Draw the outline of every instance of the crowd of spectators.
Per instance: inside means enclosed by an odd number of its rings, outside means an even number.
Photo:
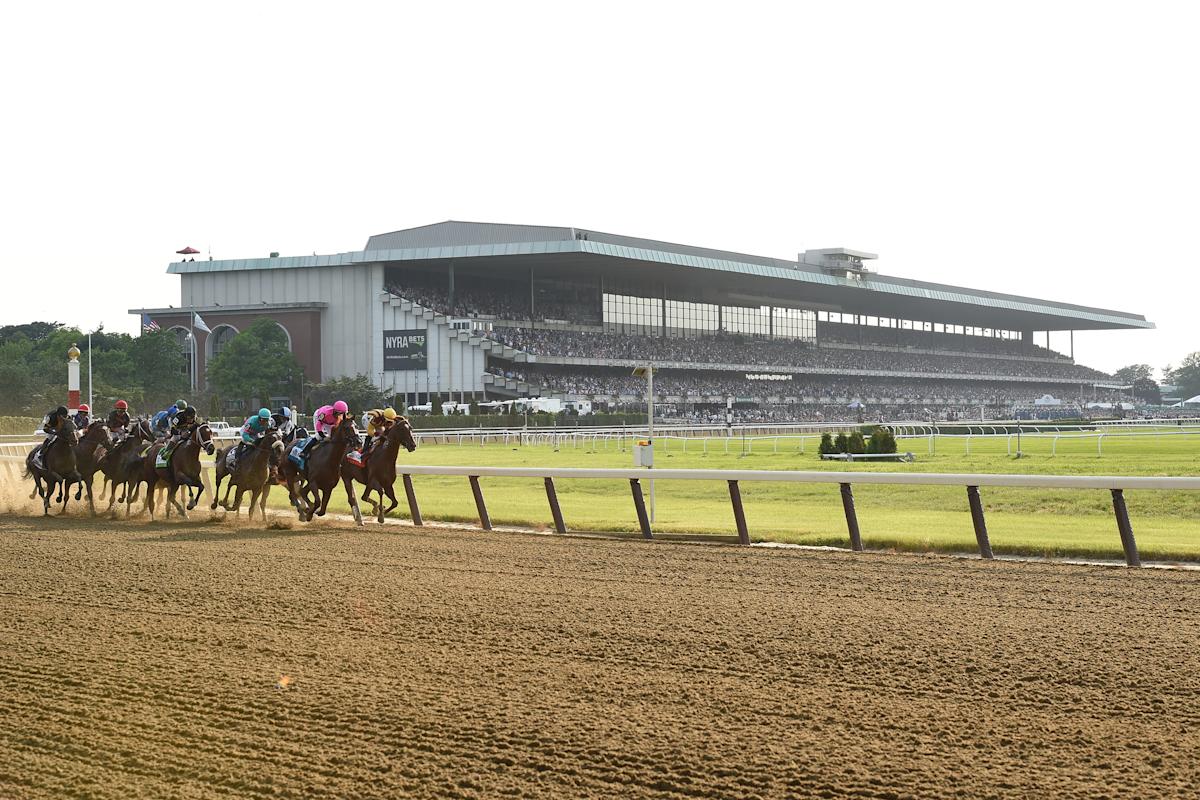
[[[829,342],[949,351],[1045,358],[1068,361],[1068,357],[1047,348],[1017,339],[1004,339],[991,337],[839,323],[819,322],[817,328],[819,340]]]
[[[1022,384],[980,381],[901,379],[859,376],[855,377],[795,376],[790,380],[753,380],[738,372],[659,370],[655,374],[655,394],[660,397],[681,397],[690,402],[707,402],[710,397],[734,397],[762,403],[769,397],[787,398],[808,404],[846,404],[858,402],[866,406],[909,407],[935,406],[1004,407],[1031,403],[1036,398],[1049,395],[1071,402],[1113,402],[1122,399],[1119,393],[1088,390],[1082,398],[1078,388],[1059,384]],[[623,369],[526,364],[506,369],[492,367],[493,373],[526,382],[540,393],[556,393],[593,398],[644,396],[647,382]]]
[[[561,286],[535,284],[534,301],[535,314],[531,317],[529,287],[506,281],[490,281],[473,278],[456,286],[453,305],[445,280],[412,272],[402,283],[390,283],[387,288],[389,292],[448,316],[467,318],[495,319],[521,321],[533,319],[538,321],[559,320],[585,324],[599,323],[599,311],[596,303],[583,302],[576,292]]]
[[[855,369],[876,371],[913,372],[936,375],[959,374],[1056,379],[1109,379],[1104,373],[1074,363],[1029,360],[991,359],[981,356],[912,353],[866,349],[824,348],[789,339],[775,339],[724,334],[687,338],[674,338],[527,328],[495,328],[487,334],[499,342],[531,354],[547,356],[711,364],[750,365],[779,368],[798,367],[836,371]]]

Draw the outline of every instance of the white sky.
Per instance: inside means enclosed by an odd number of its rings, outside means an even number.
[[[642,3],[10,3],[0,7],[0,172],[6,290],[0,301],[0,324],[43,319],[136,332],[127,308],[179,304],[178,278],[164,275],[175,250],[190,244],[219,259],[355,251],[374,233],[450,219],[568,225],[787,258],[806,248],[842,246],[878,252],[881,272],[1146,314],[1159,330],[1076,334],[1077,360],[1108,370],[1136,361],[1160,367],[1198,349],[1193,245],[1200,163],[1195,80],[1200,70],[1194,39],[1200,8],[1193,3]]]

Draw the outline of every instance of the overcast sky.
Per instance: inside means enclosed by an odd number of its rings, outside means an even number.
[[[1197,121],[1195,3],[643,3],[9,3],[0,10],[3,243],[7,289],[0,300],[0,324],[43,319],[136,332],[129,308],[179,304],[179,278],[164,274],[175,250],[190,244],[217,259],[357,251],[370,234],[450,219],[568,225],[786,258],[808,248],[843,246],[880,253],[879,272],[1142,313],[1159,326],[1156,331],[1078,333],[1077,360],[1107,370],[1138,361],[1160,367],[1200,348],[1196,327]]]

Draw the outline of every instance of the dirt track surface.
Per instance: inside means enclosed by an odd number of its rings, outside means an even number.
[[[1200,574],[562,538],[405,528],[268,530],[213,524],[131,524],[2,516],[0,520],[0,797],[308,797],[486,796],[1121,797],[1194,796],[1200,779]]]

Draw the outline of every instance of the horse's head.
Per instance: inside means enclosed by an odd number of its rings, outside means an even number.
[[[109,430],[105,421],[98,420],[89,424],[86,429],[81,441],[94,442],[101,442],[108,443],[110,438]]]
[[[388,439],[397,438],[407,451],[412,452],[417,448],[417,444],[411,423],[407,417],[403,416],[397,416],[391,428],[387,434]]]
[[[285,450],[285,446],[282,433],[278,429],[273,429],[260,441],[259,446],[270,448],[271,453],[269,459],[270,464],[277,464],[281,458]]]
[[[207,423],[203,423],[197,426],[192,436],[193,441],[209,455],[213,455],[215,448],[212,432]]]
[[[343,441],[358,437],[357,429],[353,420],[347,414],[338,424],[333,431],[332,438],[337,438]]]

